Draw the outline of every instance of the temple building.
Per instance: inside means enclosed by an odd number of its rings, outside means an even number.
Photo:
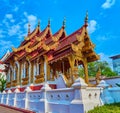
[[[84,113],[97,106],[101,105],[101,101],[100,97],[103,87],[108,85],[104,81],[93,84],[89,84],[88,73],[88,63],[98,60],[99,56],[94,51],[95,46],[90,39],[87,29],[88,23],[88,14],[86,14],[84,23],[82,27],[71,34],[67,36],[65,29],[65,19],[60,29],[53,35],[50,25],[50,20],[49,19],[48,24],[44,30],[40,30],[40,21],[36,28],[31,32],[30,28],[30,24],[28,24],[28,33],[23,42],[19,46],[18,48],[13,47],[12,50],[13,50],[7,58],[5,58],[3,62],[7,65],[7,78],[6,89],[0,95],[0,103],[6,105],[14,107],[19,108],[35,111],[35,113]],[[82,65],[84,69],[84,79],[79,77],[78,73],[79,65]],[[105,103],[107,96],[105,93]],[[99,72],[96,77],[99,78]]]
[[[9,56],[4,62],[4,63],[8,65],[7,78],[7,88],[15,87],[18,86],[35,85],[43,83],[45,81],[54,81],[59,75],[60,72],[64,75],[64,79],[66,82],[66,86],[69,87],[73,84],[78,75],[77,70],[78,72],[78,65],[83,65],[84,69],[85,76],[84,77],[86,83],[89,84],[88,75],[88,70],[87,63],[95,61],[99,59],[99,56],[94,52],[94,48],[95,46],[90,39],[87,29],[88,23],[88,16],[86,13],[85,21],[84,25],[82,27],[71,34],[67,36],[65,29],[65,21],[64,19],[63,24],[59,30],[54,34],[52,34],[52,33],[50,25],[50,21],[49,19],[48,24],[45,29],[41,31],[40,26],[40,22],[38,22],[38,24],[36,28],[31,32],[30,29],[30,23],[28,26],[28,34],[18,48],[12,48],[13,51],[11,52]]]

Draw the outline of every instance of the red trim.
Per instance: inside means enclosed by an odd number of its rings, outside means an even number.
[[[0,64],[4,64],[3,63],[0,59]]]
[[[18,88],[20,92],[25,92],[23,91],[27,88],[25,87],[20,87],[22,88]]]
[[[52,89],[56,89],[56,87],[57,89],[56,84],[49,84],[49,85]]]
[[[8,91],[9,90],[5,90],[6,94]]]
[[[30,86],[30,87],[33,91],[38,90],[40,90],[41,89],[43,85],[40,85],[36,86]]]
[[[5,72],[5,70],[0,69],[0,72]]]
[[[40,89],[44,86],[42,85],[38,85],[36,86],[30,86],[31,90],[35,91],[36,90],[42,90]],[[52,89],[56,89],[56,84],[49,84],[49,85]]]
[[[12,91],[13,92],[14,92],[16,88],[14,88],[10,90]]]

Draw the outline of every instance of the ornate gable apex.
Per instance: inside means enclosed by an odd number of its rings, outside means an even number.
[[[30,29],[28,24],[28,36],[24,38],[26,39],[24,40],[29,40],[35,36],[39,33],[41,32],[40,29],[40,21],[38,21],[38,25],[37,26],[33,31],[33,32],[30,33]]]
[[[60,41],[61,39],[66,37],[67,35],[65,30],[62,26],[52,37],[53,42]]]
[[[37,39],[39,42],[40,43],[35,44],[35,46],[31,48],[27,48],[28,53],[29,51],[29,56],[31,56],[31,60],[32,60],[37,57],[35,56],[39,54],[37,54],[32,56],[32,53],[36,51],[36,52],[41,50],[42,49],[47,52],[51,51],[49,50],[54,50],[58,45],[61,37],[64,38],[66,37],[66,32],[63,26],[53,35],[52,35],[50,27],[50,23],[49,26],[47,26],[45,30],[43,30],[39,36],[38,35]],[[48,34],[44,32],[50,32],[50,36],[46,38],[45,33],[46,34]],[[45,36],[45,39],[42,38],[44,38]]]
[[[11,49],[15,52],[18,52],[25,49],[26,47],[30,46],[31,42],[31,40],[34,40],[32,39],[36,40],[36,36],[40,34],[41,34],[39,24],[38,25],[33,31],[33,32],[28,35],[18,48],[11,47],[13,48]]]
[[[25,40],[28,42],[23,46],[22,46],[19,48],[18,49],[14,48],[13,48],[17,57],[18,57],[18,60],[22,59],[24,57],[33,51],[37,49],[41,46],[41,43],[44,39],[45,41],[46,36],[48,33],[49,32],[51,36],[52,33],[49,26],[47,26],[43,31],[38,34],[34,36],[34,38],[29,39],[31,40]],[[20,51],[22,52],[19,52]]]

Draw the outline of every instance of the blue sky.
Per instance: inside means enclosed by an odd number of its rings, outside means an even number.
[[[51,25],[52,33],[55,33],[62,26],[62,22],[65,16],[66,18],[66,31],[68,35],[70,34],[81,27],[84,23],[84,19],[86,12],[86,10],[88,10],[89,16],[89,26],[88,28],[91,39],[96,46],[95,51],[99,54],[101,55],[101,59],[104,60],[111,61],[107,58],[113,55],[120,54],[120,45],[119,47],[120,39],[120,28],[119,30],[120,22],[120,0],[1,0],[0,5],[0,48],[1,52],[0,53],[0,57],[2,57],[7,50],[11,50],[11,46],[18,47],[20,43],[20,42],[24,40],[24,36],[26,36],[27,32],[27,25],[29,21],[31,25],[31,31],[34,29],[37,24],[37,23],[40,18],[41,24],[41,30],[43,30],[46,26],[50,17],[51,21]]]

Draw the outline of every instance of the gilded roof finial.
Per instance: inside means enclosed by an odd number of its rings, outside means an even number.
[[[50,27],[50,17],[48,20],[48,27]]]
[[[88,25],[88,11],[86,11],[85,23],[85,25],[89,26]]]
[[[38,20],[38,27],[40,27],[40,20]]]
[[[30,26],[31,26],[29,22],[28,24],[28,34],[30,34]]]
[[[63,28],[65,28],[66,22],[66,18],[64,16],[63,24]]]

